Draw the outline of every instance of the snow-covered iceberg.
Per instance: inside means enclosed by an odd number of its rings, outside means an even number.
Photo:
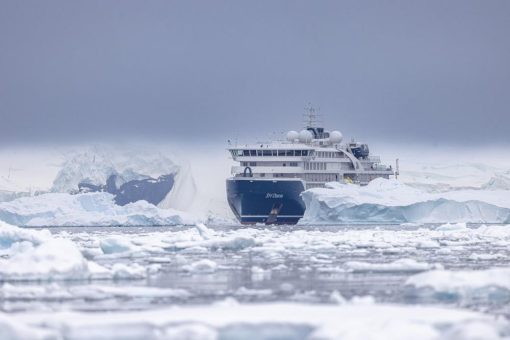
[[[116,148],[104,146],[96,146],[69,153],[61,168],[53,182],[52,192],[64,192],[68,193],[85,192],[107,192],[113,195],[116,204],[123,205],[141,200],[157,205],[161,203],[166,207],[182,209],[190,204],[196,191],[193,178],[188,175],[190,171],[189,166],[181,161],[176,161],[174,157],[170,157],[155,149],[146,147]],[[177,207],[172,205],[177,202],[166,198],[179,196]]]
[[[11,224],[23,226],[102,226],[117,225],[130,226],[153,225],[172,225],[195,224],[195,219],[189,214],[172,209],[162,209],[143,200],[121,206],[117,205],[112,194],[100,192],[71,195],[66,193],[49,193],[36,196],[19,198],[13,201],[0,203],[0,220]]]
[[[379,178],[372,181],[366,186],[359,186],[352,184],[328,183],[325,188],[316,188],[308,190],[301,194],[306,206],[305,214],[300,223],[304,224],[313,223],[405,223],[409,222],[426,223],[461,222],[486,223],[510,223],[510,193],[506,190],[476,190],[472,189],[435,193],[425,192],[397,181]]]

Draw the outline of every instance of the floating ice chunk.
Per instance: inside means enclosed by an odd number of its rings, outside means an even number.
[[[72,298],[72,294],[71,294],[59,285],[55,283],[44,285],[30,286],[32,285],[13,285],[9,283],[4,283],[0,289],[0,298],[7,300],[17,300],[21,299],[25,300],[36,299],[42,299],[46,300],[53,299],[63,300]]]
[[[433,269],[442,268],[441,264],[433,264],[418,262],[412,259],[400,259],[393,262],[387,263],[373,263],[353,261],[349,261],[345,263],[346,267],[356,272],[415,272],[428,270]]]
[[[187,290],[181,289],[177,289],[137,286],[117,286],[95,285],[88,285],[86,286],[70,287],[69,291],[72,296],[84,298],[93,298],[97,296],[104,298],[116,297],[117,298],[187,298],[191,295]]]
[[[428,287],[441,292],[465,294],[478,289],[490,287],[498,287],[503,289],[510,290],[510,268],[493,268],[485,270],[465,270],[459,271],[439,270],[435,270],[414,275],[407,279],[406,284],[414,286],[418,288],[424,288]]]
[[[136,263],[131,265],[127,265],[123,263],[117,263],[112,266],[112,273],[114,279],[144,279],[147,275],[146,269],[142,266]]]
[[[110,271],[95,262],[86,260],[77,245],[70,240],[54,237],[47,231],[28,230],[2,223],[0,227],[0,236],[4,246],[2,250],[4,257],[0,258],[0,279],[4,281],[13,281],[42,280],[46,281],[61,280],[102,279],[111,277]]]
[[[50,239],[37,246],[26,249],[22,252],[17,253],[6,259],[0,259],[0,278],[4,280],[51,280],[74,279],[83,279],[89,277],[88,262],[84,258],[76,245],[72,241],[61,239]]]
[[[252,280],[257,281],[268,279],[271,277],[271,272],[270,270],[266,270],[260,267],[256,266],[252,266],[251,268],[251,272]]]
[[[11,247],[16,243],[20,243],[25,241],[29,243],[34,245],[38,245],[47,240],[51,238],[51,234],[48,230],[44,230],[40,231],[23,229],[6,223],[0,220],[0,250],[5,250]]]
[[[271,296],[274,292],[270,289],[251,289],[244,287],[240,287],[235,293],[235,295],[242,296],[259,296],[257,297],[264,296]]]
[[[195,226],[201,237],[206,240],[211,238],[212,237],[214,233],[211,229],[207,228],[204,224],[200,223],[199,223]]]
[[[330,294],[330,301],[336,304],[342,305],[347,303],[347,301],[341,294],[341,293],[336,290]]]
[[[416,245],[417,248],[422,249],[428,249],[439,248],[440,246],[438,242],[434,240],[421,240],[423,241],[419,241]]]
[[[217,263],[211,260],[207,259],[204,259],[197,261],[190,264],[182,267],[183,270],[192,273],[210,273],[215,272],[218,266]]]
[[[493,340],[502,339],[498,331],[498,330],[486,323],[476,320],[472,322],[468,322],[453,326],[452,329],[448,330],[444,336],[445,339],[451,339],[474,340]]]
[[[211,240],[203,245],[205,245],[213,249],[232,250],[238,250],[247,248],[255,246],[256,243],[254,239],[249,237],[244,237],[240,236],[242,237],[237,237],[223,240],[219,239],[217,240]]]
[[[475,261],[484,260],[488,260],[503,259],[507,257],[504,254],[498,253],[491,254],[487,253],[481,254],[477,253],[473,253],[467,258],[470,260]]]
[[[4,340],[25,340],[29,339],[34,340],[44,340],[57,339],[61,337],[57,336],[54,332],[42,329],[38,329],[29,326],[23,323],[18,321],[12,317],[7,316],[6,314],[0,313],[0,337]]]
[[[370,305],[374,305],[375,303],[375,299],[374,297],[370,295],[365,295],[367,296],[353,296],[349,302],[350,304],[357,305],[363,305],[365,306]]]
[[[187,323],[184,324],[169,326],[164,330],[163,335],[163,339],[179,339],[186,340],[184,339],[211,340],[218,340],[218,332],[213,328],[209,326],[203,324],[197,323]]]
[[[447,223],[438,227],[436,230],[441,231],[462,231],[467,229],[466,224],[467,223],[459,223],[453,224]]]
[[[100,241],[100,247],[104,254],[109,254],[127,252],[132,252],[140,250],[140,248],[132,243],[128,238],[121,236],[111,236],[106,238],[105,238]]]

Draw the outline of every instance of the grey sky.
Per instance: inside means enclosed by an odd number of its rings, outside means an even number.
[[[489,143],[510,142],[510,1],[411,1],[227,1],[34,1],[0,0],[0,140],[4,145],[24,141],[67,141],[126,136],[175,139],[190,136],[195,139],[222,140],[237,136],[268,136],[271,132],[300,128],[304,106],[310,101],[320,107],[327,125],[363,139],[408,142]]]

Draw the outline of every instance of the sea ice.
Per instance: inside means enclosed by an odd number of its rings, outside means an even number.
[[[186,213],[170,209],[161,209],[145,201],[139,201],[122,206],[116,205],[111,194],[102,192],[71,195],[66,193],[51,193],[30,197],[19,198],[13,201],[0,203],[0,219],[11,224],[23,226],[112,226],[171,225],[180,225],[193,224],[197,222],[195,218]]]
[[[211,260],[207,259],[203,259],[184,266],[182,268],[183,270],[192,273],[210,273],[214,272],[217,268],[218,267],[217,263]]]
[[[89,337],[97,339],[153,339],[155,334],[191,335],[195,339],[234,338],[310,338],[360,340],[379,338],[390,339],[473,339],[483,334],[493,339],[504,339],[508,333],[509,325],[508,321],[479,313],[462,310],[454,310],[449,308],[368,304],[363,303],[335,305],[323,305],[300,303],[274,303],[256,304],[218,303],[210,306],[176,307],[151,311],[104,313],[55,312],[51,313],[18,313],[15,322],[11,316],[0,314],[0,331],[9,330],[12,339],[21,339],[27,334],[41,337],[44,332],[74,339]]]
[[[353,271],[358,272],[363,272],[367,271],[374,272],[416,272],[442,268],[441,264],[433,264],[418,262],[412,259],[400,259],[393,262],[387,263],[370,263],[366,262],[352,261],[346,262],[347,268]]]
[[[435,270],[417,274],[407,279],[406,284],[419,288],[430,288],[440,292],[464,294],[479,289],[496,287],[510,291],[510,268],[493,268],[484,270],[461,270],[457,271],[445,270]]]

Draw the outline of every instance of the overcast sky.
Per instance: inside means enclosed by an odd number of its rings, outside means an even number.
[[[0,0],[0,142],[5,145],[28,141],[33,143],[51,141],[73,142],[132,136],[144,139],[184,139],[224,141],[228,138],[267,137],[271,132],[301,128],[303,109],[309,101],[321,108],[327,126],[361,139],[410,143],[493,144],[510,141],[510,0],[346,1],[146,1],[114,0],[54,1]]]

